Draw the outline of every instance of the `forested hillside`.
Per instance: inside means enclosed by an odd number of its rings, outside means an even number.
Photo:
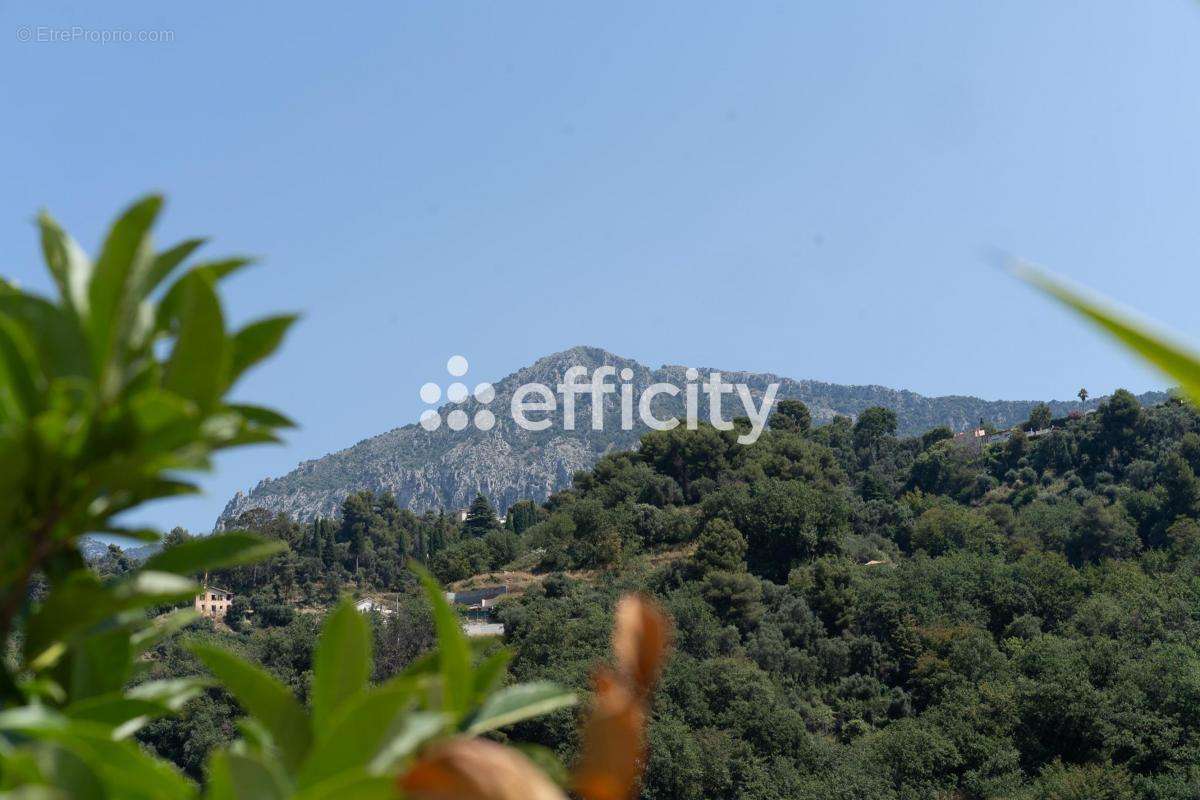
[[[603,365],[630,371],[637,396],[651,383],[666,382],[682,387],[686,382],[686,368],[668,365],[655,369],[596,347],[577,347],[541,358],[497,382],[491,407],[497,425],[486,432],[471,427],[455,432],[444,426],[430,432],[413,423],[369,438],[337,452],[304,462],[282,477],[263,479],[248,493],[238,492],[228,503],[216,523],[218,529],[232,527],[239,514],[259,507],[303,521],[334,515],[348,496],[362,490],[393,496],[401,507],[417,511],[463,508],[479,493],[502,509],[523,498],[543,502],[553,492],[568,486],[574,472],[591,467],[605,453],[633,449],[648,428],[638,419],[633,430],[621,430],[617,396],[605,397],[607,424],[602,431],[581,423],[573,431],[558,423],[542,431],[523,430],[507,414],[514,390],[531,381],[555,387],[569,368],[579,366],[590,372]],[[962,431],[982,421],[1002,429],[1026,419],[1035,401],[986,400],[965,396],[929,397],[876,385],[852,386],[792,379],[772,374],[702,368],[699,380],[718,370],[727,382],[746,385],[759,403],[768,384],[778,383],[778,398],[805,401],[816,424],[826,423],[839,415],[856,416],[868,407],[885,406],[896,412],[898,433],[912,436],[941,425]],[[653,406],[660,417],[683,416],[683,397],[658,396]],[[1101,398],[1083,401],[1051,402],[1054,415],[1093,410]],[[472,416],[484,406],[471,396],[462,403],[443,406],[442,416],[459,407]],[[592,409],[589,395],[577,399],[579,418],[588,419]],[[1141,401],[1158,404],[1167,398],[1162,392],[1148,392]],[[724,407],[727,420],[742,413],[736,401]],[[700,418],[708,419],[707,395],[700,395]]]
[[[358,495],[348,499],[341,518],[300,525],[282,517],[241,520],[290,543],[289,554],[212,576],[244,598],[230,630],[211,634],[235,642],[304,693],[315,611],[347,585],[369,595],[388,591],[402,613],[377,620],[378,678],[396,670],[431,643],[430,625],[402,567],[406,555],[426,560],[445,582],[507,566],[533,578],[525,592],[500,603],[516,680],[553,679],[587,692],[591,666],[606,655],[612,607],[620,592],[638,588],[658,596],[676,620],[676,651],[655,699],[644,798],[1191,798],[1200,784],[1200,479],[1200,416],[1178,401],[1143,410],[1128,392],[1118,392],[1093,414],[1052,420],[1048,407],[1033,410],[1033,437],[1020,433],[979,453],[954,441],[945,429],[897,439],[895,414],[881,407],[813,429],[803,404],[781,403],[768,434],[749,447],[711,428],[648,434],[638,451],[609,455],[542,506],[518,504],[501,527],[487,510],[462,524],[441,515],[414,516],[386,497]],[[176,719],[144,729],[142,739],[194,772],[208,746],[231,730],[233,710],[217,691]],[[570,759],[576,748],[576,712],[566,711],[514,728],[514,740],[540,742]],[[183,673],[191,667],[169,641],[155,652],[156,675]]]

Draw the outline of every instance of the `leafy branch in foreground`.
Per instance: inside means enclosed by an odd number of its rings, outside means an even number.
[[[284,686],[264,671],[220,648],[194,643],[191,649],[251,716],[241,724],[242,738],[210,759],[205,798],[267,798],[406,797],[420,800],[566,800],[564,791],[548,773],[566,774],[549,750],[524,751],[477,736],[575,704],[576,696],[548,683],[502,685],[511,652],[503,648],[476,662],[459,620],[434,579],[414,564],[434,613],[439,646],[400,674],[379,686],[370,686],[371,650],[369,624],[349,600],[343,600],[327,618],[315,651],[311,711],[306,711]],[[629,595],[618,604],[613,640],[616,667],[597,670],[595,699],[584,730],[584,753],[569,782],[577,794],[587,800],[625,800],[635,795],[645,759],[645,723],[649,699],[662,668],[670,639],[667,617],[649,600]]]
[[[583,753],[569,780],[572,790],[584,800],[627,800],[635,796],[646,759],[645,727],[650,697],[661,673],[670,644],[671,633],[667,618],[655,603],[639,596],[627,595],[618,604],[613,635],[613,650],[616,668],[598,667],[595,678],[595,696],[583,730]],[[455,737],[433,743],[400,775],[399,784],[406,796],[420,800],[565,800],[566,795],[522,753],[486,740]],[[504,691],[485,703],[479,714],[486,719],[511,718],[517,709],[500,716],[483,714],[483,708],[512,704],[496,702]],[[445,644],[439,622],[439,648],[442,653],[441,679],[448,682],[448,665],[444,663]],[[526,685],[505,690],[514,700],[533,691]],[[523,718],[545,711],[544,701],[527,705]],[[427,592],[437,592],[435,583],[425,576]],[[467,734],[477,729],[477,722],[466,725]],[[448,608],[435,612],[443,619]]]
[[[502,649],[474,665],[471,648],[457,617],[433,579],[421,572],[438,630],[438,649],[383,685],[369,686],[372,656],[369,622],[345,599],[328,615],[315,651],[311,710],[305,710],[288,689],[265,671],[220,648],[196,643],[190,648],[251,717],[242,724],[243,738],[228,749],[214,754],[209,764],[206,798],[262,798],[395,797],[395,773],[421,748],[434,740],[477,735],[576,703],[575,695],[550,684],[528,684],[499,688],[510,653]],[[528,780],[549,782],[536,769]]]
[[[40,219],[45,257],[60,294],[56,303],[0,282],[0,556],[0,647],[16,656],[0,668],[0,793],[24,796],[167,800],[197,797],[202,791],[168,763],[147,754],[130,737],[148,721],[176,712],[214,681],[198,677],[135,684],[143,653],[197,618],[189,608],[147,618],[148,609],[192,600],[199,588],[190,575],[266,558],[283,545],[242,531],[200,538],[171,547],[111,582],[103,582],[82,562],[78,538],[97,531],[155,541],[158,533],[123,529],[114,518],[148,501],[196,490],[178,473],[207,467],[213,451],[270,440],[290,422],[274,411],[224,400],[239,375],[276,349],[293,317],[272,317],[227,334],[215,284],[248,262],[235,259],[196,264],[168,283],[201,242],[196,239],[155,254],[149,233],[163,201],[149,196],[117,219],[95,263],[47,216]],[[476,737],[575,703],[575,696],[545,682],[502,687],[511,653],[504,649],[478,660],[440,588],[425,570],[414,565],[434,612],[439,646],[383,685],[370,686],[372,656],[369,623],[345,600],[327,617],[315,654],[311,709],[271,674],[221,648],[193,641],[191,651],[248,715],[239,725],[240,739],[210,757],[203,797],[218,800],[410,797],[416,800],[564,800],[564,792],[545,770],[566,775],[548,751],[520,750]],[[584,753],[570,782],[584,800],[622,800],[634,796],[646,758],[645,725],[650,697],[671,638],[666,617],[652,602],[631,595],[618,605],[613,644],[616,667],[597,671],[595,699],[584,730]],[[41,576],[49,587],[37,600],[30,587]]]
[[[112,225],[95,262],[44,212],[38,219],[44,258],[58,296],[52,300],[0,281],[0,582],[0,643],[8,657],[0,667],[0,789],[37,784],[80,797],[184,797],[194,790],[170,765],[148,757],[129,737],[153,718],[173,713],[207,684],[199,679],[151,682],[126,690],[142,664],[138,656],[195,619],[190,608],[147,619],[146,609],[192,600],[199,587],[189,576],[204,570],[242,564],[279,551],[283,545],[244,532],[208,537],[155,556],[141,569],[106,584],[84,565],[78,539],[101,532],[153,542],[158,533],[121,527],[116,517],[148,501],[197,491],[180,473],[207,468],[214,451],[276,439],[276,431],[292,423],[270,409],[227,402],[226,395],[245,371],[275,351],[295,317],[274,316],[229,332],[215,287],[219,281],[250,262],[239,257],[184,265],[204,241],[192,238],[164,251],[154,251],[150,233],[162,207],[162,198],[150,195],[129,207]],[[45,584],[45,592],[32,592],[35,580]]]

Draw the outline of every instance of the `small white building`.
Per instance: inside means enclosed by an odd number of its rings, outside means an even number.
[[[371,598],[363,598],[356,602],[355,606],[359,613],[369,613],[376,612],[382,615],[390,615],[394,613],[394,610],[384,605],[378,600]]]
[[[455,512],[458,522],[462,523],[466,521],[469,515],[469,509],[460,509]],[[496,515],[496,521],[501,525],[505,524],[506,520],[506,515]]]

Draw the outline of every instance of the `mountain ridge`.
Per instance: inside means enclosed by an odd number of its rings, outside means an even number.
[[[516,425],[507,412],[514,390],[531,381],[555,387],[568,367],[579,365],[590,372],[601,365],[632,370],[635,398],[651,383],[668,382],[681,387],[686,381],[687,366],[666,364],[655,369],[597,347],[581,345],[542,357],[495,382],[495,400],[486,405],[471,397],[459,404],[446,403],[436,409],[443,420],[456,407],[472,416],[485,407],[495,411],[496,427],[484,432],[472,426],[455,433],[443,424],[431,433],[415,423],[396,427],[319,458],[306,460],[284,475],[259,481],[248,493],[236,492],[216,521],[215,530],[227,529],[240,514],[257,507],[303,520],[336,515],[344,498],[354,491],[366,489],[393,494],[401,506],[416,511],[463,508],[481,492],[500,510],[525,497],[540,501],[568,484],[575,471],[588,468],[609,451],[633,448],[648,429],[639,419],[633,430],[621,430],[616,423],[620,413],[617,394],[604,395],[605,430],[591,430],[590,398],[585,394],[576,397],[576,429],[567,431],[554,424],[544,431],[527,431]],[[726,384],[745,384],[758,404],[769,383],[780,383],[777,399],[802,399],[809,407],[815,424],[824,424],[837,415],[854,416],[865,408],[882,404],[897,413],[899,435],[914,435],[942,424],[961,431],[982,419],[1001,428],[1022,422],[1038,400],[987,400],[967,395],[928,396],[875,384],[848,385],[743,371],[696,368],[702,382],[710,372],[720,372]],[[661,394],[652,405],[658,417],[683,416],[683,400]],[[1085,401],[1047,401],[1056,416],[1095,408],[1103,398]],[[741,415],[737,398],[722,403],[726,419]],[[1163,401],[1168,396],[1162,392],[1148,392],[1138,397],[1145,405]],[[699,419],[708,420],[707,401],[700,391]]]

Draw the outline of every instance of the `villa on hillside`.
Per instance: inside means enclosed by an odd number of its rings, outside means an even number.
[[[454,515],[459,523],[465,522],[469,515],[469,509],[459,509],[454,512]],[[496,519],[497,522],[502,525],[506,523],[506,516],[497,514]]]
[[[504,624],[493,621],[492,613],[498,601],[508,593],[508,586],[492,586],[476,589],[445,593],[446,599],[450,602],[465,608],[463,628],[469,637],[502,636],[505,631]]]
[[[984,447],[994,444],[1003,443],[1013,436],[1018,430],[1022,430],[1026,438],[1031,440],[1047,435],[1055,429],[1054,424],[1050,427],[1033,430],[1025,431],[1019,426],[1002,430],[990,430],[982,426],[975,427],[971,430],[953,433],[953,442],[975,452],[981,452]]]
[[[194,609],[203,616],[215,619],[223,619],[227,612],[234,596],[232,592],[211,586],[205,586],[201,592],[197,595],[194,601]]]

